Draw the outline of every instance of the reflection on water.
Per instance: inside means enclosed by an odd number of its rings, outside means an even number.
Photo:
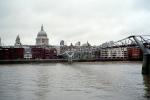
[[[145,96],[146,98],[150,98],[150,76],[146,75],[143,75],[143,79],[145,87],[144,91],[145,89]]]
[[[29,64],[4,65],[0,65],[0,100],[78,100],[133,100],[148,100],[150,96],[150,76],[142,76],[141,71],[141,62],[123,62],[125,63],[119,62],[99,62],[91,63],[87,62],[85,63],[73,63],[72,65],[66,64]]]

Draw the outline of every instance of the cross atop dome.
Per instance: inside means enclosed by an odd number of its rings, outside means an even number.
[[[43,25],[42,23],[41,30],[42,31],[44,31],[43,26]]]
[[[43,25],[42,23],[41,29],[38,33],[38,37],[42,37],[40,36],[44,37],[47,37],[47,34],[44,30]]]

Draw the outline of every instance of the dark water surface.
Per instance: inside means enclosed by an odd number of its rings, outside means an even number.
[[[142,76],[141,72],[142,64],[141,62],[94,62],[90,63],[89,61],[85,63],[73,63],[72,65],[59,63],[55,64],[48,63],[46,64],[22,64],[4,65],[0,65],[0,100],[150,100],[150,77]]]

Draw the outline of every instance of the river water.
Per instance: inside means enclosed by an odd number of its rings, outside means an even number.
[[[141,69],[142,63],[140,62],[85,62],[83,63],[76,63],[70,64],[64,63],[57,63],[51,64],[53,63],[35,64],[12,64],[0,65],[0,100],[150,100],[150,77],[141,75]]]

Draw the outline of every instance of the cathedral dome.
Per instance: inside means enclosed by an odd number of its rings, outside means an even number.
[[[43,28],[43,26],[42,24],[40,32],[38,32],[36,40],[36,45],[49,45],[49,40],[46,33]]]
[[[41,29],[40,33],[39,31],[37,37],[47,37],[47,33],[44,31],[43,26],[42,24]]]

